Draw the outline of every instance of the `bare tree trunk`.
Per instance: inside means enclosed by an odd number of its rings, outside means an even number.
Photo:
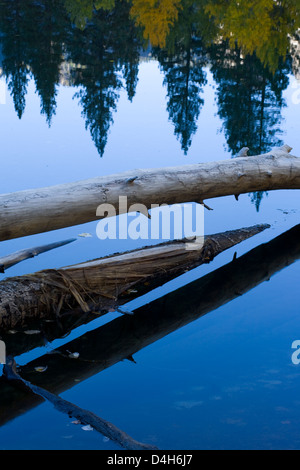
[[[83,181],[44,188],[17,192],[0,196],[0,241],[53,230],[97,220],[96,210],[101,203],[112,204],[118,213],[119,195],[127,196],[128,212],[131,205],[139,203],[150,209],[152,204],[171,204],[187,202],[202,202],[207,199],[250,192],[283,189],[300,189],[300,159],[289,154],[291,148],[286,145],[267,154],[249,157],[244,154],[239,158],[228,160],[176,167],[130,171],[125,173],[99,177]]]

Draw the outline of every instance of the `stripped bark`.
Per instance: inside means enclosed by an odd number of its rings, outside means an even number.
[[[291,147],[285,145],[266,154],[248,157],[244,155],[235,159],[166,168],[129,171],[125,173],[98,177],[82,181],[44,188],[23,191],[0,195],[0,241],[39,233],[93,221],[100,218],[96,213],[97,207],[103,203],[113,205],[118,214],[119,195],[127,196],[128,212],[133,204],[144,204],[149,210],[152,204],[171,204],[189,202],[203,203],[206,199],[252,192],[282,189],[300,189],[300,158],[290,155]]]
[[[162,283],[190,269],[210,261],[221,252],[266,229],[270,226],[262,224],[246,228],[221,233],[205,237],[202,243],[194,242],[194,246],[191,250],[191,241],[184,240],[166,243],[92,261],[62,268],[58,270],[45,270],[32,274],[6,279],[0,283],[0,326],[1,330],[14,327],[33,318],[52,318],[65,311],[77,308],[84,312],[95,310],[106,312],[111,308],[117,308],[121,294],[129,289],[152,279],[157,283]]]

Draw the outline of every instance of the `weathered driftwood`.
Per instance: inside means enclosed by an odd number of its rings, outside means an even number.
[[[94,429],[118,444],[125,449],[130,450],[152,450],[157,449],[156,447],[146,444],[137,441],[111,423],[101,418],[92,412],[84,409],[40,387],[35,385],[21,377],[16,370],[16,364],[14,358],[8,356],[4,369],[4,374],[7,380],[14,382],[20,383],[26,387],[35,394],[40,396],[54,405],[57,410],[66,414],[70,417],[76,418],[82,424],[89,425]]]
[[[289,154],[291,148],[286,145],[267,154],[249,157],[245,156],[235,159],[166,168],[129,171],[125,173],[99,177],[77,182],[39,189],[22,191],[11,194],[0,195],[0,241],[76,225],[99,219],[96,213],[97,207],[104,203],[112,204],[118,212],[119,196],[126,196],[128,209],[134,204],[144,204],[149,210],[152,204],[171,204],[189,202],[202,202],[206,199],[251,192],[284,189],[300,189],[300,159]]]
[[[156,282],[168,280],[186,270],[210,261],[221,252],[254,235],[270,226],[263,224],[204,237],[203,243],[195,244],[196,249],[191,249],[191,242],[179,241],[165,243],[155,246],[137,250],[55,270],[45,270],[32,274],[6,279],[0,283],[0,329],[13,328],[17,325],[31,318],[53,317],[64,311],[79,307],[84,312],[88,312],[92,309],[101,309],[106,311],[110,308],[116,308],[118,304],[118,299],[123,292],[136,285],[154,278]]]
[[[21,367],[22,377],[54,393],[62,393],[75,385],[79,380],[83,381],[122,360],[129,359],[141,349],[206,314],[216,309],[251,290],[300,258],[300,224],[292,229],[267,243],[261,245],[224,266],[181,288],[137,309],[133,316],[122,316],[65,344],[54,350],[52,354],[46,354]],[[12,393],[12,387],[0,376],[0,425],[4,424],[40,403],[40,398],[30,396],[21,391]],[[7,345],[7,354],[14,354],[16,350],[17,335],[13,335]],[[46,372],[41,374],[34,371],[37,366],[47,367]],[[81,353],[78,359],[70,358],[68,351]]]
[[[71,239],[66,240],[32,248],[21,250],[5,256],[0,257],[0,272],[4,274],[5,270],[23,261],[56,248],[64,246],[75,241],[76,237]]]

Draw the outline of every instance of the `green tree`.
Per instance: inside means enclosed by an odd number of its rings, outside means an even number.
[[[63,6],[61,0],[48,0],[44,2],[32,3],[30,14],[35,21],[35,27],[28,36],[28,46],[29,54],[28,63],[33,75],[37,91],[41,100],[41,113],[45,115],[49,127],[56,110],[56,102],[57,90],[60,80],[60,71],[64,58],[64,49],[63,45],[66,41],[69,24],[66,13],[64,13]]]
[[[207,56],[203,41],[199,36],[199,32],[203,23],[203,10],[199,9],[200,6],[189,0],[185,0],[182,4],[178,15],[178,19],[170,31],[164,48],[156,50],[156,55],[159,61],[161,68],[165,75],[164,84],[167,88],[167,93],[168,101],[167,108],[170,120],[174,123],[174,132],[176,136],[180,141],[182,150],[186,156],[192,141],[192,137],[195,133],[197,129],[197,120],[199,116],[201,108],[204,102],[201,93],[206,82],[206,73],[203,68],[207,63]]]
[[[79,29],[73,31],[68,46],[68,56],[71,61],[79,66],[74,75],[74,84],[80,89],[76,94],[82,107],[82,114],[85,119],[86,127],[90,132],[99,154],[103,156],[107,141],[109,129],[113,122],[113,113],[116,109],[124,77],[129,99],[133,98],[137,81],[137,76],[140,45],[134,33],[134,23],[129,17],[129,4],[124,1],[118,1],[112,11],[99,10],[94,12],[92,20],[88,23],[83,31]]]
[[[8,83],[8,88],[12,95],[17,115],[21,118],[25,109],[28,80],[33,77],[35,81],[36,89],[41,99],[41,112],[45,115],[49,126],[56,107],[56,90],[60,77],[60,67],[63,60],[63,43],[65,39],[66,25],[66,18],[63,13],[61,0],[49,0],[36,2],[32,0],[21,1],[17,0],[3,0],[0,11],[0,24],[2,52],[4,57],[2,67]]]
[[[64,0],[64,4],[66,9],[70,16],[71,21],[80,29],[84,29],[88,21],[92,19],[94,11],[98,9],[109,10],[113,9],[115,4],[115,0]]]
[[[30,74],[28,64],[29,53],[26,40],[28,37],[28,24],[26,21],[26,11],[28,8],[28,4],[24,4],[21,0],[4,0],[1,2],[0,15],[0,28],[1,34],[0,38],[3,58],[2,65],[3,72],[6,78],[9,90],[13,99],[15,110],[20,120],[25,110],[26,100],[27,86]]]
[[[223,127],[229,151],[235,156],[243,147],[248,147],[253,155],[267,152],[273,147],[282,144],[280,127],[282,119],[281,111],[285,104],[282,94],[289,82],[288,75],[290,71],[290,61],[281,60],[275,73],[270,72],[269,67],[265,67],[255,54],[243,55],[238,47],[230,48],[228,42],[224,41],[210,48],[210,56],[212,64],[212,72],[217,85],[217,94],[218,114],[223,122]],[[258,210],[262,195],[253,198]]]

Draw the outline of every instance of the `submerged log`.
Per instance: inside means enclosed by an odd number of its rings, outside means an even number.
[[[153,450],[158,448],[141,442],[137,441],[123,431],[118,428],[113,424],[101,418],[92,412],[82,408],[40,387],[35,385],[21,377],[16,370],[16,364],[14,358],[8,356],[7,358],[3,373],[7,380],[19,383],[23,385],[35,394],[43,398],[53,404],[56,409],[61,412],[66,414],[70,417],[76,418],[82,424],[89,425],[94,429],[103,435],[119,445],[123,448],[129,450]]]
[[[130,359],[137,352],[187,324],[209,313],[251,290],[300,258],[300,224],[292,229],[267,243],[257,247],[226,265],[150,303],[135,310],[135,315],[120,317],[61,346],[53,351],[20,367],[22,377],[54,393],[62,393],[75,385],[123,360]],[[40,399],[21,392],[16,393],[4,379],[0,376],[0,426],[20,415],[40,403]],[[7,353],[13,355],[16,349],[13,343],[7,343]],[[35,372],[35,368],[40,366],[48,367],[46,373],[42,374]],[[68,351],[80,353],[79,359],[74,359],[69,357]]]
[[[121,294],[134,286],[137,287],[147,281],[152,280],[156,283],[163,283],[186,271],[202,264],[210,262],[218,254],[242,241],[259,233],[270,226],[263,224],[204,237],[201,241],[195,240],[193,249],[191,249],[192,242],[183,240],[165,243],[116,255],[62,268],[58,270],[46,270],[31,274],[6,279],[0,283],[0,330],[12,328],[33,318],[53,318],[65,311],[77,308],[84,312],[94,310],[106,312],[112,308],[117,308]]]
[[[0,258],[0,273],[4,273],[6,269],[7,269],[23,261],[56,248],[64,246],[75,241],[77,239],[75,238],[70,239],[45,245],[23,250],[18,251]]]
[[[235,159],[166,168],[129,171],[125,173],[99,177],[77,182],[1,195],[0,200],[0,241],[34,234],[76,225],[100,219],[96,214],[97,207],[101,204],[111,204],[118,211],[120,194],[127,197],[128,213],[132,204],[142,204],[150,210],[152,203],[156,205],[195,202],[202,203],[206,199],[252,192],[282,189],[300,189],[300,158],[290,155],[291,147],[285,145],[266,154],[248,157],[244,155]]]

